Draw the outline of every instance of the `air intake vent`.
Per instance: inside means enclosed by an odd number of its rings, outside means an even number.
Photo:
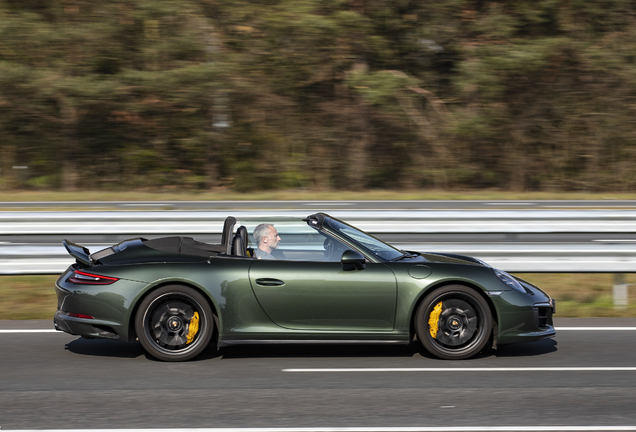
[[[553,326],[553,321],[552,317],[553,311],[552,307],[549,305],[535,305],[534,309],[535,317],[535,322],[539,328],[545,328],[548,326]]]
[[[119,338],[119,336],[115,331],[114,329],[108,326],[100,325],[92,325],[93,329],[101,336],[106,338],[117,339]]]

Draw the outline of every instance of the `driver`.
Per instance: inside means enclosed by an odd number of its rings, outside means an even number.
[[[277,249],[281,239],[277,231],[272,224],[259,224],[255,229],[253,233],[254,239],[257,245],[257,248],[255,252],[255,257],[258,259],[268,259],[272,260],[276,258],[271,254],[273,250]]]

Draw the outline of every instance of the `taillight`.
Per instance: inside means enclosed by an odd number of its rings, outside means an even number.
[[[84,314],[74,313],[67,313],[68,316],[77,318],[90,319],[95,319],[93,316]]]
[[[109,277],[87,273],[82,271],[76,270],[73,274],[68,280],[73,283],[77,284],[100,285],[106,285],[111,284],[119,280],[118,278]]]

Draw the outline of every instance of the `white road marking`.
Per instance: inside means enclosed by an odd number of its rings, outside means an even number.
[[[58,332],[57,330],[53,329],[16,329],[12,330],[0,330],[0,333],[55,333],[53,332],[64,333],[62,332]]]
[[[555,330],[560,331],[636,331],[636,327],[555,327]],[[0,334],[21,333],[65,333],[54,329],[0,329]]]
[[[326,372],[330,373],[345,372],[520,372],[535,371],[539,372],[550,371],[570,371],[574,372],[597,371],[606,371],[610,372],[617,371],[636,371],[636,367],[482,367],[469,368],[453,367],[437,367],[435,368],[317,368],[295,369],[282,369],[281,372],[300,373],[322,373]]]
[[[555,330],[560,331],[636,331],[636,327],[555,327]]]
[[[577,432],[598,431],[602,432],[609,431],[636,431],[636,426],[472,426],[450,427],[445,427],[272,427],[250,428],[191,428],[169,429],[81,429],[59,430],[16,430],[3,432],[506,432],[529,432],[533,431],[542,432]]]

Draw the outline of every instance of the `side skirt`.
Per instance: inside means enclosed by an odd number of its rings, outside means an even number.
[[[405,340],[219,340],[216,345],[220,347],[238,345],[253,345],[280,344],[319,345],[321,344],[325,345],[336,344],[361,344],[371,345],[375,344],[396,345],[408,345],[411,341],[407,339]]]

